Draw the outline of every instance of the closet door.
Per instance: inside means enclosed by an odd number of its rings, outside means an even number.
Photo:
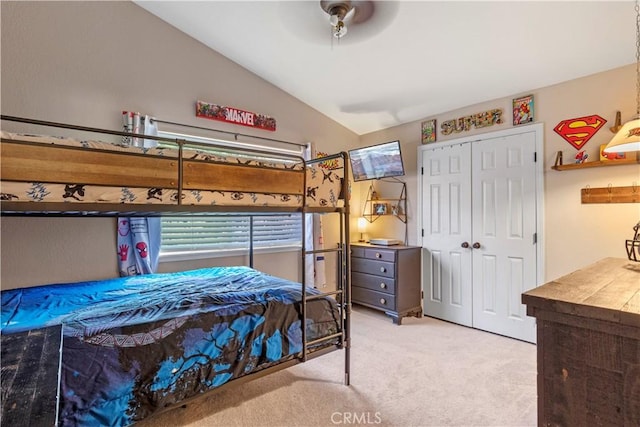
[[[535,132],[528,132],[504,137],[488,139],[473,145],[472,161],[473,179],[472,187],[473,233],[473,327],[528,341],[535,342],[535,319],[526,315],[526,308],[521,302],[521,294],[536,286],[536,205]]]
[[[425,314],[464,325],[472,326],[472,297],[471,200],[471,144],[465,143],[431,149],[424,152],[422,158],[422,194],[423,254],[423,293]]]

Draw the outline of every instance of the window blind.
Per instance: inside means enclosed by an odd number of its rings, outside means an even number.
[[[197,258],[201,254],[206,253],[208,257],[216,252],[225,253],[235,250],[247,250],[250,245],[250,222],[253,217],[253,245],[255,250],[278,250],[289,247],[302,247],[302,214],[292,213],[283,214],[249,213],[226,213],[203,216],[161,217],[161,240],[160,257],[165,259],[176,257],[183,259]],[[226,151],[220,147],[221,144],[231,150],[239,148],[256,148],[275,152],[302,155],[301,149],[293,150],[248,144],[190,135],[159,131],[160,136],[184,138],[190,140],[208,143],[215,142],[218,146],[211,148],[212,152]],[[207,151],[206,147],[200,149]]]
[[[202,217],[161,217],[162,231],[161,253],[176,253],[210,251],[220,251],[249,248],[250,242],[250,226],[253,217],[253,240],[255,249],[271,249],[292,246],[301,247],[301,240],[302,214],[292,214],[255,215],[247,214],[237,214],[231,215],[225,214]]]

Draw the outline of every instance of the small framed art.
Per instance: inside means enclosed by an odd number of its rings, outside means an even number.
[[[422,122],[421,127],[421,138],[422,144],[430,143],[436,141],[437,128],[436,127],[437,123],[436,119],[433,119]]]
[[[374,203],[373,206],[373,210],[376,215],[386,215],[387,213],[387,204],[385,203]]]
[[[528,95],[520,98],[513,99],[513,125],[515,126],[534,122],[534,102],[533,95]]]

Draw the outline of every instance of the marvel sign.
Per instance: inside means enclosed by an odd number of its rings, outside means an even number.
[[[272,117],[263,114],[259,114],[234,108],[205,102],[201,101],[197,101],[196,106],[196,116],[203,118],[237,124],[272,131],[276,131],[276,120]]]

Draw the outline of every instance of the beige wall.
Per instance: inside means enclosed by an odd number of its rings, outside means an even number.
[[[562,120],[597,114],[608,121],[584,147],[589,155],[589,160],[598,159],[598,148],[609,141],[613,135],[609,130],[615,118],[616,111],[622,111],[623,121],[629,120],[635,111],[635,65],[631,65],[564,83],[490,101],[426,118],[436,118],[439,126],[443,121],[496,108],[503,108],[504,123],[488,128],[444,136],[438,132],[438,142],[512,127],[511,104],[513,97],[534,94],[535,122],[544,124],[544,152],[541,156],[544,162],[544,250],[545,281],[551,280],[604,257],[612,256],[626,258],[624,241],[633,237],[633,227],[640,219],[640,204],[581,204],[580,189],[587,186],[596,187],[640,185],[640,165],[630,165],[559,172],[551,170],[557,151],[563,151],[565,163],[571,163],[577,151],[552,130]],[[416,216],[418,201],[416,173],[421,120],[362,136],[361,145],[396,139],[401,139],[409,197],[409,243],[419,243]],[[392,216],[373,222],[370,235],[388,235],[403,236],[403,224]],[[367,189],[361,184],[357,189],[361,193]]]
[[[1,6],[2,114],[112,129],[121,128],[121,110],[138,111],[166,120],[303,143],[314,140],[319,150],[331,153],[358,145],[358,136],[299,101],[130,2],[2,2]],[[2,217],[1,222],[1,284],[3,289],[53,282],[98,279],[116,276],[115,221],[108,218],[20,218]],[[195,118],[195,100],[203,100],[270,115],[277,119],[277,132],[268,132]],[[297,264],[299,253],[256,256],[256,266],[268,272],[290,278],[298,278]],[[240,259],[211,259],[185,263],[167,263],[160,266],[161,271],[244,262]],[[327,226],[326,245],[334,245],[339,235]]]
[[[416,179],[417,148],[420,143],[420,120],[360,137],[129,2],[1,2],[2,69],[2,113],[12,115],[116,129],[120,126],[120,110],[134,110],[181,123],[202,125],[202,119],[194,118],[194,102],[199,99],[272,115],[278,120],[278,131],[266,136],[298,142],[315,141],[321,151],[332,152],[397,139],[401,139],[408,188],[409,244],[419,244],[416,217],[418,199]],[[552,130],[560,120],[598,113],[609,121],[585,147],[592,158],[597,157],[597,147],[613,135],[607,130],[619,109],[626,121],[634,111],[635,67],[629,66],[550,87],[541,88],[434,116],[438,122],[494,108],[503,108],[505,123],[485,130],[489,132],[510,127],[511,99],[517,95],[534,94],[536,122],[544,122],[544,248],[547,281],[606,256],[625,257],[624,240],[633,236],[632,226],[640,219],[639,205],[581,205],[579,188],[640,183],[640,170],[636,165],[560,172],[550,170],[557,150],[562,150],[568,163],[576,151]],[[98,279],[117,275],[113,219],[91,218],[1,218],[1,282],[3,288],[62,281]],[[295,278],[295,254],[258,257],[256,267]],[[404,237],[404,224],[389,216],[373,223],[368,234],[399,238]],[[234,258],[163,264],[160,271],[243,262]],[[368,183],[353,185],[352,213],[358,217]],[[215,122],[216,128],[265,136],[265,132]],[[445,137],[438,135],[438,141],[471,135],[474,131]],[[327,245],[334,245],[337,235],[328,233]]]

